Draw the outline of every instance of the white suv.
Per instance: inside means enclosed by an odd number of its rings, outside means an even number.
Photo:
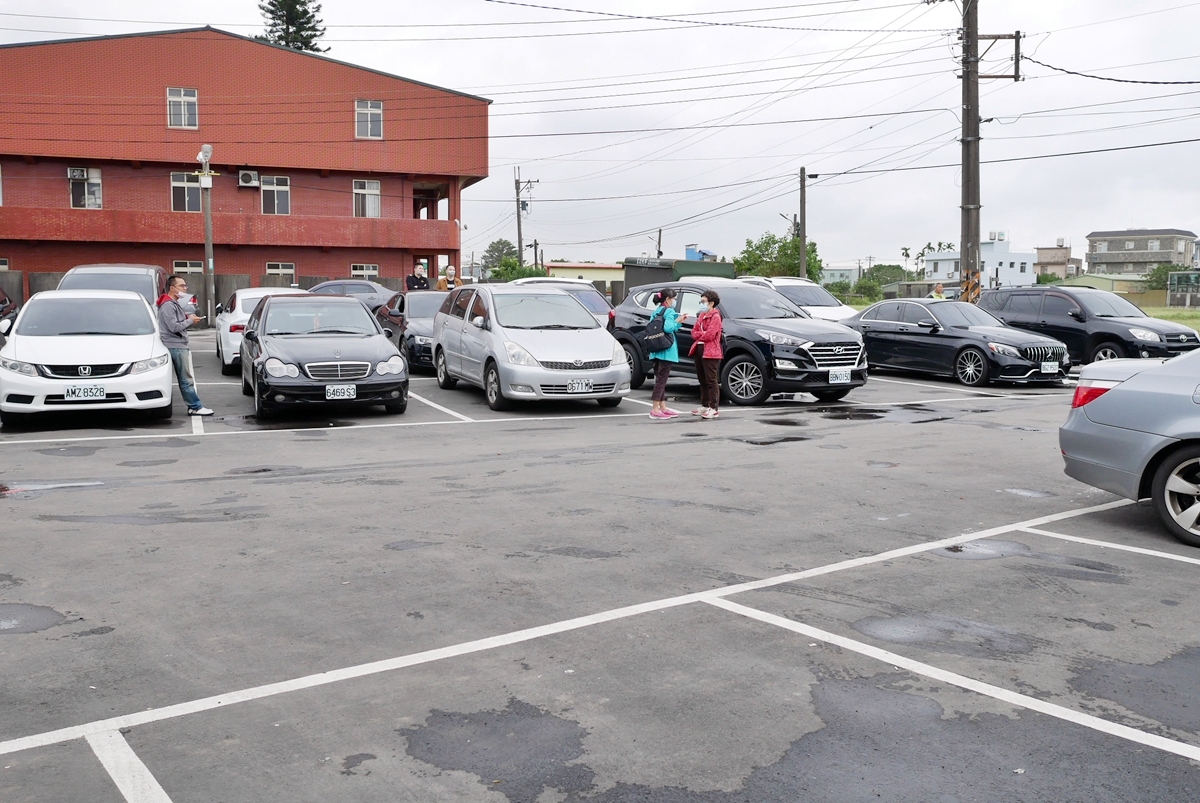
[[[840,321],[857,314],[857,310],[841,302],[824,288],[808,279],[795,277],[774,277],[745,276],[738,277],[738,281],[773,289],[782,294],[814,318],[831,321]]]

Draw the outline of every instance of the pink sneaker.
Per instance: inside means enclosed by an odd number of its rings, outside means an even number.
[[[666,418],[674,418],[679,417],[680,414],[676,411],[669,409],[671,408],[666,408],[663,412]]]
[[[648,417],[652,419],[657,419],[666,420],[672,417],[658,410],[653,410],[649,413]]]

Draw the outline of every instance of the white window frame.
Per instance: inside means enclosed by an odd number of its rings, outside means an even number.
[[[1135,245],[1136,245],[1135,241],[1125,241],[1125,250],[1130,251],[1135,250]]]
[[[360,99],[355,101],[355,139],[370,139],[379,140],[383,139],[383,100],[364,100]],[[377,123],[378,134],[372,134],[373,123]]]
[[[1108,249],[1107,250],[1108,241],[1100,241],[1095,243],[1095,253],[1106,253]]]
[[[172,272],[176,274],[203,274],[203,260],[174,260],[172,266]]]
[[[171,207],[173,212],[197,213],[201,212],[200,176],[192,173],[182,172],[172,172],[170,176],[171,182]],[[185,189],[184,197],[185,203],[185,209],[176,209],[175,204],[175,190],[178,186]],[[195,189],[195,209],[191,208],[192,193],[187,191]]]
[[[195,130],[199,128],[198,117],[198,89],[167,87],[167,127],[172,129]],[[178,125],[174,120],[179,120]]]
[[[295,276],[295,263],[287,262],[267,262],[265,265],[266,275],[282,275]]]
[[[1186,241],[1181,238],[1177,240],[1177,245],[1176,249],[1177,253],[1186,253]]]
[[[291,208],[290,193],[290,179],[286,176],[260,176],[261,212],[265,215],[290,215]],[[287,211],[279,213],[279,197],[282,193],[286,198]],[[267,212],[266,207],[266,199],[269,192],[271,195],[275,211]]]
[[[5,271],[9,270],[10,263],[8,258],[0,258],[0,271]]]
[[[381,218],[381,182],[377,180],[353,180],[353,211],[354,217],[371,218]],[[360,215],[360,199],[363,213]]]
[[[1155,252],[1160,251],[1160,240],[1156,239],[1148,240],[1147,249],[1149,251],[1153,251]]]
[[[82,168],[86,171],[87,179],[77,179],[69,178],[71,207],[77,209],[103,210],[102,172],[100,168]],[[83,184],[84,200],[84,206],[75,206],[75,184]]]
[[[367,278],[378,277],[379,273],[379,264],[352,263],[350,267],[350,274],[352,278]]]
[[[1020,267],[1019,269],[1020,273],[1026,273],[1027,264],[1026,262],[1022,262],[1020,263]]]

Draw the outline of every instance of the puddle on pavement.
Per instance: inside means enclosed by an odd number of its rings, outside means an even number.
[[[417,540],[402,540],[385,544],[383,548],[396,551],[403,551],[437,545],[442,542],[437,542]]]
[[[70,634],[70,638],[88,637],[100,635],[105,635],[115,631],[115,628],[111,626],[103,626],[87,630]]]
[[[993,656],[997,654],[1022,654],[1030,652],[1034,647],[1031,640],[1017,633],[989,624],[951,617],[928,614],[911,614],[891,617],[871,616],[854,622],[851,627],[869,637],[896,644],[915,644],[939,651],[972,656]]]
[[[1127,584],[1126,571],[1123,567],[1103,562],[1054,553],[1036,552],[1024,543],[994,539],[980,539],[930,551],[932,555],[964,560],[982,560],[1015,557],[1022,557],[1039,563],[1035,564],[1024,562],[1008,567],[1021,572],[1037,585],[1039,576],[1104,583]]]
[[[368,753],[361,753],[348,756],[343,759],[341,775],[357,775],[355,769],[359,768],[366,761],[375,760],[378,756]],[[363,775],[371,775],[370,770],[364,770]]]
[[[0,590],[8,590],[23,585],[25,581],[21,578],[15,577],[10,574],[0,574]]]
[[[300,418],[273,418],[262,422],[252,415],[244,416],[226,416],[215,420],[234,427],[256,430],[301,430],[308,429],[319,430],[342,427],[351,427],[356,425],[354,421],[339,420]]]
[[[173,438],[169,439],[154,441],[138,441],[126,445],[136,447],[153,447],[176,448],[184,448],[198,445],[199,441],[182,438]]]
[[[1159,722],[1169,727],[1192,734],[1200,733],[1200,690],[1195,682],[1200,675],[1200,647],[1191,646],[1159,662],[1147,665],[1128,663],[1117,661],[1098,663],[1077,675],[1068,682],[1071,687],[1089,696],[1113,701],[1131,711]]]
[[[790,427],[801,426],[807,426],[808,422],[791,418],[760,418],[759,421],[764,424],[775,426],[786,426]]]
[[[1017,555],[1027,556],[1034,553],[1028,545],[1018,542],[995,539],[984,539],[977,541],[972,541],[930,551],[931,554],[965,560],[984,560],[1009,557]]]
[[[26,634],[42,631],[60,624],[65,620],[65,616],[49,607],[33,605],[12,603],[8,604],[0,604],[0,635]]]
[[[1004,492],[1018,496],[1029,498],[1047,498],[1057,496],[1050,492],[1042,490],[1037,490],[1018,488],[1006,488]]]
[[[603,559],[621,557],[621,553],[616,553],[576,546],[566,546],[550,549],[541,549],[533,550],[545,554],[587,559]]]
[[[681,434],[681,437],[689,437],[693,438],[700,437],[707,437],[707,433],[697,432],[686,432]]]
[[[766,446],[779,444],[812,440],[812,436],[781,436],[754,436],[734,439],[751,445],[762,446]]]
[[[118,463],[119,466],[130,467],[151,467],[172,464],[178,462],[178,459],[163,459],[159,460],[142,460],[126,461]]]
[[[890,468],[899,467],[898,463],[883,461],[868,461],[866,466],[874,468]]]
[[[289,474],[303,470],[299,466],[281,465],[262,465],[260,466],[245,466],[227,470],[224,474],[233,476],[244,475],[266,475]]]
[[[62,456],[66,457],[87,456],[91,456],[104,447],[92,446],[73,446],[71,447],[59,447],[33,450],[38,453],[50,456]]]

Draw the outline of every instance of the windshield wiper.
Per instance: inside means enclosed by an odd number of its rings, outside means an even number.
[[[583,327],[560,324],[548,324],[546,325],[541,325],[529,327],[527,328],[538,330],[571,330],[582,329]]]
[[[129,333],[121,332],[97,331],[75,331],[71,332],[60,332],[58,336],[89,335],[102,335],[125,336],[129,336]]]
[[[365,335],[369,333],[361,330],[352,330],[336,328],[320,328],[312,330],[309,334],[324,333],[350,334],[359,335]]]

